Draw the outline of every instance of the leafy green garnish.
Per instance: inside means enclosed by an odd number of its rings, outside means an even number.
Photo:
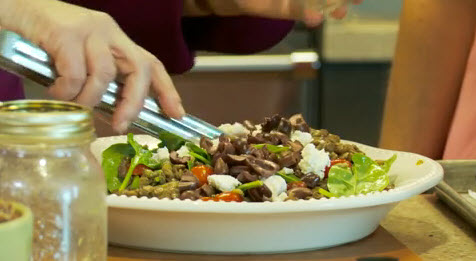
[[[134,169],[139,165],[144,165],[152,169],[156,169],[160,167],[160,162],[158,162],[152,158],[153,155],[151,151],[143,147],[133,139],[133,133],[128,133],[127,138],[128,144],[134,149],[135,153],[131,160],[130,166],[126,175],[119,189],[120,192],[125,189],[129,183],[131,177]]]
[[[260,180],[255,180],[257,181],[254,181],[240,185],[236,188],[244,191],[253,188],[254,188],[258,187],[263,186],[264,183]]]
[[[295,182],[296,181],[300,181],[300,178],[296,176],[293,174],[285,174],[284,171],[281,170],[276,173],[276,175],[281,176],[286,182],[287,183]]]
[[[160,142],[159,145],[160,148],[167,147],[169,151],[176,151],[188,141],[186,140],[181,137],[169,132],[160,132],[159,135]]]
[[[188,161],[187,162],[187,168],[190,170],[194,167],[195,163],[195,159],[194,157],[190,157],[192,158]]]
[[[123,159],[123,158],[127,157],[131,158],[135,155],[135,151],[131,145],[124,143],[119,144],[113,144],[102,153],[102,167],[106,180],[107,188],[109,192],[113,192],[118,190],[121,184],[118,175],[118,169]]]
[[[258,149],[260,149],[266,146],[267,150],[273,153],[280,153],[286,151],[290,149],[290,147],[286,146],[280,146],[269,144],[253,144],[252,146]]]
[[[322,188],[319,188],[318,192],[322,195],[328,198],[335,197],[337,196],[333,194],[326,190]]]
[[[212,164],[211,160],[212,161],[211,155],[204,149],[203,149],[191,142],[188,142],[184,145],[186,145],[190,152],[188,153],[192,156],[197,160],[208,165],[210,165]]]
[[[139,176],[135,176],[131,184],[130,188],[133,189],[138,189],[140,185],[140,178]]]
[[[361,194],[366,194],[371,192],[384,190],[389,184],[389,180],[388,171],[396,158],[396,154],[382,164],[378,164],[369,157],[359,153],[353,155],[352,159],[353,163],[352,169],[344,165],[334,165],[329,171],[328,186],[329,192],[337,196],[345,196]]]

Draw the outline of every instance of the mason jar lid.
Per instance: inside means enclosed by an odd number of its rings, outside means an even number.
[[[95,132],[92,119],[92,113],[89,108],[70,102],[43,100],[17,100],[19,101],[0,102],[0,143],[15,143],[24,144],[47,143],[80,143],[91,142],[95,137]]]

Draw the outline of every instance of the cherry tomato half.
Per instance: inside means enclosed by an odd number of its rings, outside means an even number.
[[[201,200],[205,201],[209,201],[211,200],[219,202],[217,201],[233,202],[231,201],[238,202],[242,202],[243,200],[243,196],[237,193],[233,192],[224,192],[219,194],[218,194],[213,197],[202,197]]]
[[[145,169],[150,169],[146,166],[141,164],[139,165],[137,165],[133,171],[132,175],[136,175],[139,176],[143,175]]]
[[[294,181],[287,184],[287,190],[289,190],[293,188],[301,187],[305,188],[308,186],[304,183],[306,182],[300,181]]]
[[[325,168],[325,173],[324,171],[325,177],[326,179],[328,176],[329,171],[331,167],[337,164],[344,163],[348,164],[349,168],[353,167],[352,166],[352,163],[350,161],[343,159],[336,159],[331,161],[331,165]]]
[[[200,184],[198,185],[201,186],[207,183],[207,177],[211,174],[213,174],[213,168],[210,167],[205,165],[201,165],[192,168],[191,171],[195,177],[196,176],[198,179]]]

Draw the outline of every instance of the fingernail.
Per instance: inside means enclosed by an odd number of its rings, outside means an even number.
[[[129,126],[130,123],[128,121],[124,121],[120,123],[119,122],[117,129],[117,130],[120,134],[124,134],[128,130]]]
[[[178,111],[180,115],[180,117],[183,117],[185,114],[185,110],[182,105],[183,104],[180,104],[178,110]]]

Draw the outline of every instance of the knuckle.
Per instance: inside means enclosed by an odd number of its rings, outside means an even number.
[[[116,67],[114,65],[110,64],[106,65],[102,65],[104,66],[100,67],[97,73],[98,77],[103,80],[108,81],[115,79],[117,71]]]

